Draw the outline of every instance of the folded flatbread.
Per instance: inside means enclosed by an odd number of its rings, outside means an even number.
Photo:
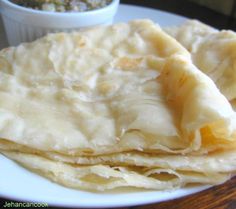
[[[177,188],[193,183],[208,184],[222,183],[231,177],[236,172],[236,122],[235,113],[227,99],[218,89],[212,80],[198,69],[192,62],[190,53],[175,40],[165,33],[159,26],[148,20],[136,20],[127,24],[123,23],[105,27],[100,27],[80,32],[51,34],[34,42],[21,44],[17,47],[4,49],[0,53],[0,152],[31,170],[65,186],[90,190],[104,190],[127,186],[161,190]]]
[[[164,30],[177,40],[191,53],[193,62],[198,68],[211,77],[221,91],[234,106],[236,97],[236,32],[229,30],[223,30],[219,31],[207,25],[196,20],[187,20],[183,25],[166,28]]]

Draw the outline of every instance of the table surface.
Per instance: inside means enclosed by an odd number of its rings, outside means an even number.
[[[146,205],[126,208],[120,208],[123,209],[236,209],[236,177],[221,185],[216,186],[209,189],[193,195],[170,201],[157,204]],[[220,29],[229,29],[236,30],[236,22],[233,18],[225,16],[206,8],[184,0],[147,0],[149,1],[141,0],[121,0],[122,3],[132,4],[137,5],[149,7],[163,10],[186,16],[190,18],[195,18],[200,20],[208,24]],[[4,32],[0,31],[0,48],[5,47],[4,43],[5,37]],[[5,201],[10,201],[8,200],[0,198],[0,207],[4,205]],[[1,30],[2,23],[0,20],[0,30]]]

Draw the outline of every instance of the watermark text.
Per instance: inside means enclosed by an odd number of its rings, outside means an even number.
[[[31,208],[35,207],[36,208],[49,207],[47,203],[39,203],[23,202],[17,202],[5,201],[4,205],[2,206],[5,208],[11,208],[15,207],[18,208],[16,207],[23,208]]]

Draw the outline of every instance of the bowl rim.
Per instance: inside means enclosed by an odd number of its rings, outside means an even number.
[[[107,11],[108,9],[108,11],[117,5],[118,5],[119,1],[120,0],[112,0],[112,2],[108,5],[102,8],[91,10],[83,12],[74,12],[76,11],[68,12],[55,12],[39,10],[34,9],[21,6],[14,3],[9,0],[0,0],[1,1],[0,4],[2,3],[11,8],[26,13],[42,15],[62,16],[80,16],[94,14]]]

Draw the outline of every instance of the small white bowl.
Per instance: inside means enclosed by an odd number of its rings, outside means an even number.
[[[77,30],[82,28],[91,27],[98,25],[107,25],[112,23],[117,10],[119,4],[119,0],[114,0],[107,6],[103,8],[98,9],[84,12],[52,12],[36,10],[20,6],[11,2],[8,0],[0,0],[0,5],[2,17],[8,41],[11,46],[15,46],[23,42],[27,42],[32,41],[49,33],[65,31],[66,32]]]

